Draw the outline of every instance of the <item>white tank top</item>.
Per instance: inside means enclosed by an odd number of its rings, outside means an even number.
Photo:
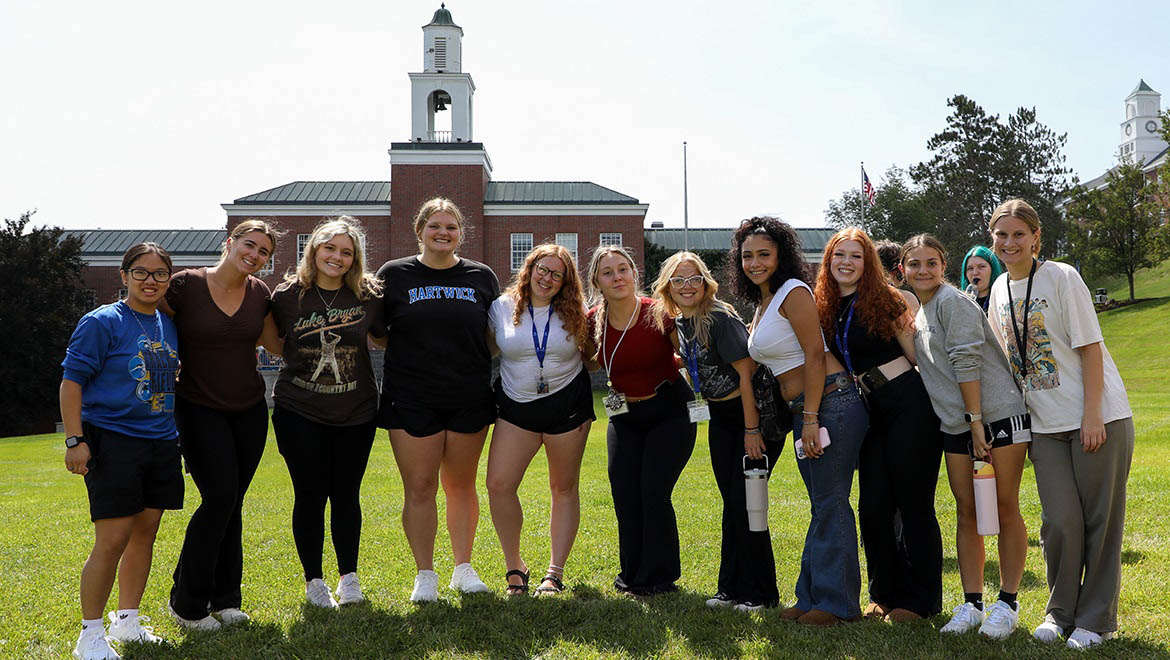
[[[758,363],[767,365],[774,375],[779,375],[804,364],[805,354],[788,319],[779,313],[779,308],[788,295],[796,288],[804,288],[812,294],[810,287],[801,280],[793,278],[786,281],[776,293],[763,312],[749,337],[748,348],[750,356]],[[829,350],[824,341],[822,333],[822,343],[826,352]]]

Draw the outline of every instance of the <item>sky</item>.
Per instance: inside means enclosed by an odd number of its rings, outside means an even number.
[[[827,202],[858,186],[860,161],[878,185],[890,165],[907,166],[928,159],[926,141],[945,127],[948,97],[961,93],[1003,117],[1020,107],[1036,107],[1039,121],[1067,137],[1067,165],[1084,180],[1098,175],[1115,161],[1125,98],[1140,80],[1170,95],[1170,3],[1162,2],[801,2],[620,1],[558,2],[452,0],[447,7],[463,30],[463,68],[476,82],[474,139],[485,144],[497,180],[588,180],[649,203],[646,221],[683,226],[683,144],[686,140],[690,227],[730,226],[751,215],[774,214],[797,226],[823,226]],[[389,144],[410,139],[410,72],[422,71],[422,25],[429,22],[439,0],[160,3],[5,0],[0,12],[0,214],[8,219],[35,208],[34,222],[71,228],[207,228],[224,226],[223,202],[298,180],[389,180]]]

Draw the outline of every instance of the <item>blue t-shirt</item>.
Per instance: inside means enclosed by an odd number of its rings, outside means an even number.
[[[123,300],[96,308],[81,318],[73,333],[63,362],[64,378],[82,386],[82,420],[98,427],[135,437],[166,440],[175,439],[178,435],[173,415],[176,378],[179,368],[176,328],[169,317],[158,311],[152,316],[134,312]]]

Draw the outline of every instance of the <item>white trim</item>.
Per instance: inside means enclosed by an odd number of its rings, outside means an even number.
[[[644,218],[649,206],[648,204],[552,204],[546,205],[524,204],[508,204],[493,203],[484,205],[484,216],[640,216]]]
[[[172,255],[172,263],[176,270],[180,267],[190,267],[209,266],[218,263],[220,256],[220,251],[208,252],[206,256],[194,255]],[[111,267],[120,268],[122,261],[122,255],[85,256],[83,253],[82,258],[85,265],[93,267]]]
[[[300,216],[333,217],[344,214],[355,216],[389,216],[391,207],[389,203],[381,204],[340,204],[332,206],[322,205],[287,204],[272,203],[263,205],[251,204],[220,204],[221,208],[225,210],[229,217]]]
[[[486,171],[490,180],[493,167],[486,150],[398,149],[387,149],[391,165],[481,165]],[[428,144],[426,143],[412,143],[416,144]]]

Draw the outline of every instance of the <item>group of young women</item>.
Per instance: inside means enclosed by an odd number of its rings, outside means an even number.
[[[182,627],[207,631],[249,619],[242,607],[242,502],[264,450],[268,417],[253,350],[260,344],[287,361],[274,388],[273,428],[295,490],[292,528],[309,604],[330,608],[363,600],[357,569],[362,515],[359,492],[377,427],[387,428],[404,487],[403,525],[417,569],[410,600],[423,603],[439,597],[433,560],[441,483],[455,566],[449,587],[466,593],[489,590],[469,563],[478,517],[477,470],[489,425],[495,423],[486,476],[492,519],[505,556],[507,594],[527,594],[530,568],[521,555],[519,483],[542,445],[548,460],[550,502],[550,562],[534,593],[559,594],[580,518],[578,484],[585,443],[595,417],[588,368],[605,370],[608,468],[620,544],[616,590],[634,597],[674,591],[681,572],[679,533],[670,496],[694,448],[697,422],[706,421],[713,474],[724,505],[717,592],[706,604],[752,611],[780,604],[771,538],[749,524],[742,474],[750,461],[770,472],[779,460],[790,412],[798,466],[812,508],[792,604],[779,615],[808,625],[831,625],[865,616],[907,621],[937,614],[942,606],[942,542],[933,504],[941,455],[958,508],[957,543],[965,599],[943,630],[1006,637],[1015,628],[1027,538],[1017,499],[1024,459],[1030,450],[1044,512],[1041,531],[1051,597],[1035,638],[1084,648],[1115,633],[1126,478],[1133,449],[1133,425],[1123,385],[1104,346],[1085,284],[1067,265],[1037,260],[1040,228],[1034,209],[1018,199],[1003,204],[989,221],[995,254],[977,247],[964,259],[963,279],[990,315],[945,281],[946,250],[927,234],[903,245],[897,262],[914,298],[890,285],[873,241],[857,228],[842,230],[829,241],[814,282],[792,228],[770,217],[745,220],[734,234],[729,277],[732,293],[755,308],[745,325],[699,256],[684,251],[669,257],[646,298],[631,253],[614,245],[595,250],[582,278],[571,252],[554,244],[535,247],[503,294],[491,269],[457,254],[467,228],[458,207],[441,197],[425,203],[414,220],[419,254],[388,262],[374,275],[365,270],[365,235],[358,221],[344,216],[318,224],[297,267],[273,293],[255,276],[276,249],[277,231],[261,220],[246,221],[232,229],[218,265],[175,273],[165,249],[147,242],[128,249],[121,267],[127,298],[89,313],[79,321],[65,359],[61,395],[69,471],[85,475],[96,539],[81,579],[83,626],[73,655],[80,658],[118,658],[108,641],[158,641],[137,615],[162,510],[182,507],[181,454],[203,501],[190,520],[171,590],[169,610]],[[976,530],[972,470],[975,458],[996,465],[1001,591],[986,613],[982,603],[983,543]],[[860,478],[859,519],[867,565],[869,602],[863,611],[856,527],[849,500],[855,468]],[[336,590],[326,581],[321,560],[327,502],[338,566]],[[107,633],[101,615],[117,572],[120,600]],[[371,343],[387,349],[380,394],[369,354]],[[491,383],[492,356],[500,358],[499,379]]]

